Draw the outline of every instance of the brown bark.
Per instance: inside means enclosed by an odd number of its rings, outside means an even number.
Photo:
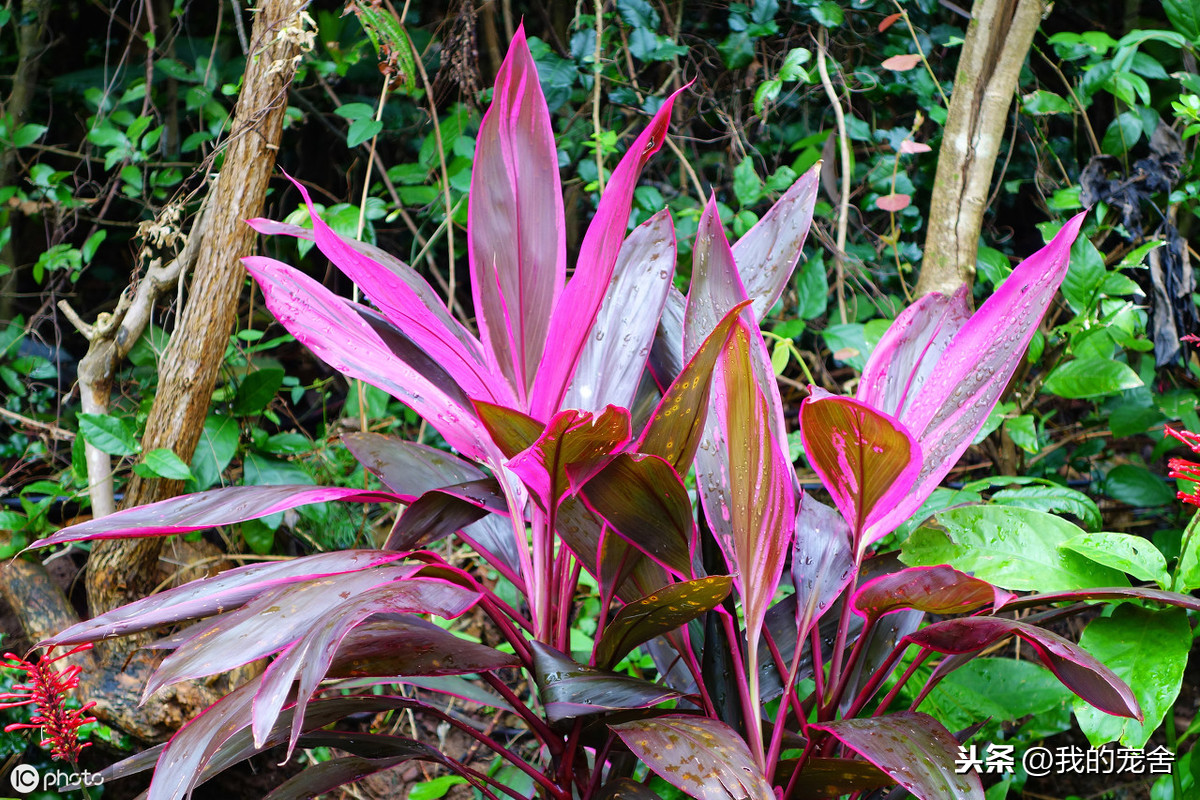
[[[995,164],[1005,129],[1008,110],[1017,86],[1019,74],[1046,7],[1045,0],[976,0],[960,58],[942,140],[930,209],[927,237],[917,292],[920,296],[934,291],[950,294],[973,281],[978,240]]]

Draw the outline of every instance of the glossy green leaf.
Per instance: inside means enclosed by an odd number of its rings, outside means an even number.
[[[691,502],[680,478],[666,461],[656,456],[637,456],[629,454],[620,454],[581,488],[580,495],[589,508],[604,519],[621,537],[641,550],[663,566],[685,579],[692,577],[694,572],[694,525]]]
[[[1058,546],[1082,533],[1078,527],[1055,516],[1034,510],[994,506],[954,508],[937,516],[946,532],[925,528],[917,529],[902,547],[901,560],[910,566],[945,564],[1007,589],[1018,591],[1055,591],[1099,587],[1128,586],[1128,581],[1121,572],[1101,565]]]
[[[931,716],[917,712],[905,711],[878,717],[855,718],[809,726],[828,732],[849,748],[857,752],[921,800],[983,800],[983,790],[979,775],[973,772],[960,773],[954,768],[959,746],[955,737]]]
[[[1120,156],[1126,154],[1141,137],[1143,133],[1143,124],[1139,115],[1133,111],[1127,111],[1118,115],[1110,124],[1106,130],[1101,143],[1101,150],[1109,155]]]
[[[605,627],[602,637],[595,647],[594,662],[600,668],[611,668],[637,646],[659,635],[676,629],[703,613],[714,608],[728,596],[732,583],[731,576],[714,576],[695,580],[670,584],[650,595],[625,605]]]
[[[1125,747],[1142,748],[1172,708],[1179,693],[1193,634],[1184,609],[1145,609],[1126,603],[1116,607],[1110,617],[1100,617],[1089,623],[1080,640],[1080,645],[1108,667],[1130,686],[1144,714],[1144,721],[1111,716],[1078,701],[1074,711],[1081,727],[1094,747],[1117,739]]]
[[[532,641],[530,645],[534,655],[533,671],[546,716],[552,723],[607,711],[648,708],[681,697],[679,692],[647,681],[580,664],[562,653],[540,642]]]
[[[1102,489],[1108,496],[1132,506],[1140,508],[1150,508],[1169,504],[1175,501],[1176,493],[1164,475],[1157,474],[1143,467],[1132,464],[1120,464],[1112,469],[1105,478],[1102,484]]]
[[[819,252],[799,267],[796,282],[796,293],[799,305],[797,313],[804,320],[811,320],[824,315],[828,304],[828,286],[825,261],[822,254]]]
[[[1022,108],[1026,113],[1034,115],[1042,115],[1066,113],[1072,113],[1072,107],[1068,101],[1059,95],[1044,89],[1040,89],[1022,97]]]
[[[1035,454],[1040,450],[1035,419],[1032,415],[1020,415],[1004,421],[1003,426],[1005,431],[1009,436],[1014,444],[1029,453]]]
[[[1014,721],[1026,716],[1046,713],[1057,708],[1069,707],[1073,695],[1049,670],[1032,661],[1007,658],[976,658],[956,669],[940,681],[922,703],[919,709],[936,717],[949,729],[960,730],[990,716],[995,722]]]
[[[195,479],[195,490],[204,490],[210,488],[220,480],[221,474],[236,453],[239,439],[239,430],[237,422],[231,417],[211,415],[206,419],[189,468]]]
[[[610,726],[626,746],[657,775],[696,800],[772,800],[774,794],[768,781],[761,774],[746,744],[732,728],[716,720],[688,715],[669,715],[651,719],[634,721]]]
[[[369,140],[376,135],[382,130],[383,126],[382,122],[372,119],[358,119],[352,123],[347,133],[346,141],[347,147],[355,147]]]
[[[1137,388],[1143,385],[1141,378],[1126,364],[1118,361],[1094,358],[1084,358],[1070,361],[1055,368],[1047,377],[1043,385],[1045,391],[1068,399],[1077,399],[1108,396],[1125,390]]]
[[[1047,512],[1069,513],[1080,519],[1088,530],[1094,530],[1100,527],[1102,520],[1100,511],[1094,500],[1082,492],[1060,485],[1034,485],[1011,489],[1006,489],[993,493],[990,500],[993,504],[1032,509]]]
[[[193,476],[187,465],[170,448],[158,448],[146,454],[144,464],[155,476],[172,480],[191,480]]]
[[[79,429],[89,444],[110,455],[123,456],[131,455],[139,451],[140,447],[132,426],[127,420],[104,414],[79,413]]]
[[[285,373],[282,368],[264,368],[248,374],[238,387],[232,406],[233,416],[246,416],[258,414],[265,410],[282,384]]]
[[[1194,42],[1200,41],[1200,7],[1192,0],[1164,0],[1163,9],[1175,30],[1187,37]]]
[[[1082,534],[1066,541],[1059,546],[1071,550],[1099,563],[1132,575],[1140,581],[1153,581],[1166,590],[1170,581],[1165,558],[1152,542],[1142,537],[1130,534],[1101,532]]]

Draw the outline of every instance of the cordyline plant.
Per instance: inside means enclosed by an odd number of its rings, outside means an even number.
[[[955,773],[956,736],[916,708],[938,679],[985,648],[1019,636],[1074,693],[1111,715],[1141,715],[1130,688],[1078,646],[1030,623],[995,615],[1000,608],[1035,604],[947,566],[907,568],[870,555],[872,545],[915,512],[965,450],[1001,396],[1064,275],[1082,217],[1071,220],[972,316],[966,294],[926,297],[902,313],[876,348],[853,399],[814,389],[799,413],[804,448],[837,508],[803,497],[788,456],[785,415],[758,323],[788,283],[810,223],[818,179],[810,171],[732,248],[710,200],[699,222],[689,294],[674,291],[674,232],[665,210],[626,235],[631,199],[641,168],[664,142],[674,98],[668,98],[614,170],[567,281],[564,214],[550,119],[523,31],[517,32],[478,135],[468,221],[468,249],[478,338],[457,321],[416,271],[372,246],[339,237],[313,213],[311,230],[253,219],[257,231],[306,238],[357,283],[374,308],[350,302],[285,264],[261,256],[245,259],[272,312],[293,335],[338,371],[386,390],[425,417],[458,455],[368,432],[346,435],[345,443],[387,490],[279,486],[218,489],[125,511],[59,531],[35,546],[104,538],[175,534],[237,523],[307,504],[334,500],[404,504],[385,546],[243,567],[135,602],[64,631],[47,644],[69,645],[191,622],[161,643],[168,650],[145,693],[272,656],[264,672],[191,721],[167,743],[109,768],[110,778],[155,766],[150,799],[185,797],[201,781],[266,747],[333,746],[350,754],[312,767],[278,787],[272,799],[307,797],[410,759],[428,759],[461,775],[488,800],[522,796],[509,786],[409,737],[331,731],[330,725],[353,714],[412,708],[458,728],[522,770],[545,798],[655,797],[638,762],[676,788],[701,799],[825,796],[898,784],[921,798],[982,798],[978,775]],[[539,745],[515,750],[423,699],[375,692],[404,681],[518,714]],[[448,535],[466,542],[524,598],[510,606],[490,586],[424,548]],[[481,609],[511,647],[512,654],[461,639],[423,618],[455,616]],[[593,576],[602,609],[591,653],[569,653],[583,570]],[[918,663],[946,654],[907,711],[891,707]],[[660,668],[654,680],[614,670],[637,647],[646,647]],[[522,668],[538,686],[534,698],[502,679],[504,667]],[[879,693],[912,645],[919,653],[882,698]],[[1191,599],[1159,591],[1156,600],[1195,605]],[[694,471],[697,505],[683,479]],[[919,628],[925,611],[940,620]]]

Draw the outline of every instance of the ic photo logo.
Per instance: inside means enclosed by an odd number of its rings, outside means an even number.
[[[52,789],[65,791],[101,785],[103,781],[102,775],[85,770],[77,773],[58,770],[48,771],[43,774],[33,766],[23,764],[15,767],[9,775],[10,785],[19,793],[28,794],[38,790],[47,791]]]

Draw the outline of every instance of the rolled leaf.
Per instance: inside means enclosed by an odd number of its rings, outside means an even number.
[[[356,502],[398,502],[401,498],[395,494],[342,487],[316,487],[305,485],[281,485],[277,486],[242,486],[219,488],[136,507],[67,527],[31,544],[30,548],[97,539],[130,538],[184,533],[247,521],[301,506],[336,500]]]
[[[923,713],[905,711],[877,717],[853,718],[822,724],[810,724],[810,728],[827,731],[849,748],[860,754],[920,800],[983,800],[984,795],[979,775],[969,771],[961,774],[955,769],[959,743],[952,734],[933,718]]]
[[[505,376],[523,408],[545,348],[551,314],[562,291],[566,272],[565,224],[553,128],[522,24],[513,38],[496,79],[492,102],[483,118],[477,138],[468,209],[468,250],[474,306],[491,372]]]

